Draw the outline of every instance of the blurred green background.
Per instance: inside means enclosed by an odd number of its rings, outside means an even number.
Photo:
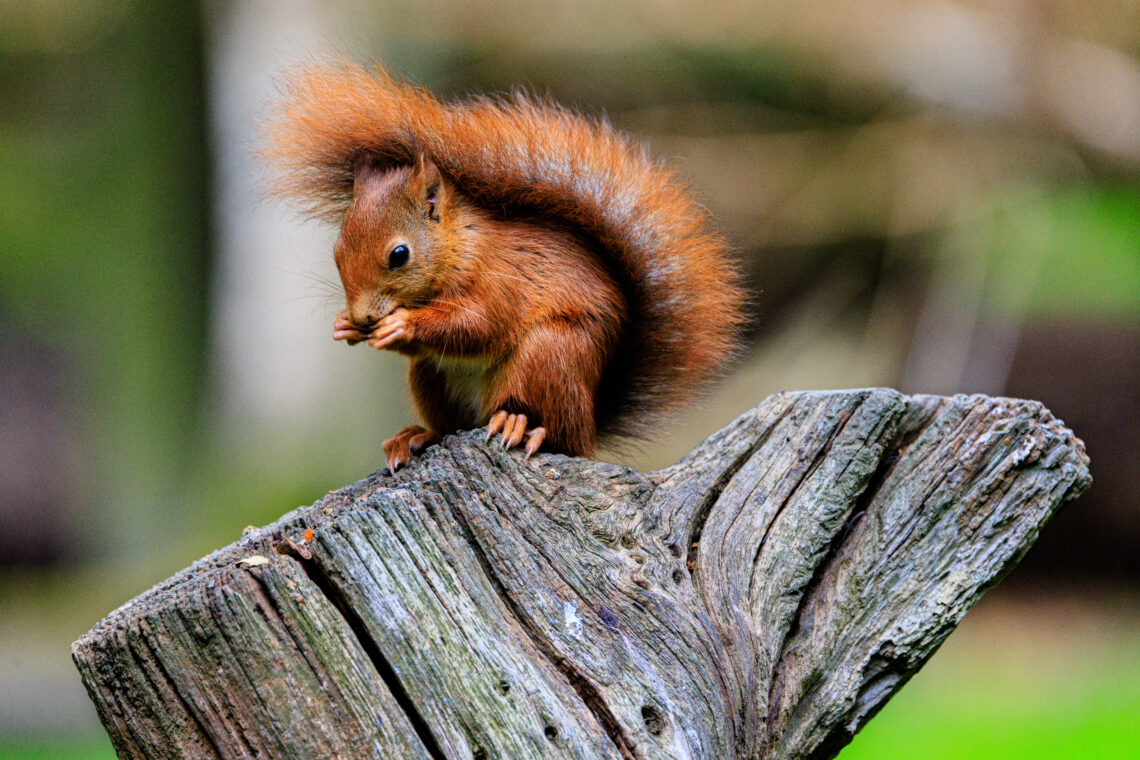
[[[842,758],[1115,758],[1134,756],[1140,741],[1140,389],[1140,2],[1133,0],[734,2],[388,2],[138,2],[130,0],[0,0],[0,758],[113,757],[68,656],[68,644],[111,609],[241,533],[380,466],[379,442],[411,418],[400,359],[333,344],[328,333],[340,299],[330,254],[334,233],[264,199],[264,171],[251,154],[278,78],[298,63],[335,54],[381,61],[396,72],[450,95],[525,86],[610,119],[680,167],[738,247],[755,296],[748,352],[718,392],[651,444],[603,455],[645,469],[666,464],[774,390],[889,385],[907,392],[983,392],[1039,398],[1086,440],[1096,481],[1090,492],[1050,524],[1021,567],[981,602],[928,665],[841,754]]]

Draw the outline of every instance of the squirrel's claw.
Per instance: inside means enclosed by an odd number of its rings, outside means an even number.
[[[500,410],[492,416],[486,428],[487,432],[485,440],[489,441],[495,435],[501,432],[499,444],[502,449],[509,449],[517,446],[525,440],[525,458],[529,459],[540,447],[545,438],[546,430],[542,426],[527,430],[527,418],[525,414],[510,414],[504,410]]]
[[[518,445],[522,440],[524,435],[527,418],[524,414],[518,414],[516,415],[510,415],[503,430],[501,444],[504,449],[509,449]]]
[[[396,450],[386,456],[386,465],[389,475],[393,475],[397,469],[406,464],[410,461],[410,454],[405,447],[404,451]]]
[[[386,464],[389,474],[393,474],[400,467],[410,462],[412,455],[426,447],[439,441],[441,437],[437,432],[418,426],[409,426],[402,429],[394,436],[383,443],[382,447],[385,454]]]
[[[487,425],[485,441],[489,441],[495,434],[501,431],[508,418],[508,414],[505,410],[501,410],[494,414]]]
[[[528,459],[538,450],[546,435],[546,430],[542,427],[536,427],[527,432],[524,437],[527,441],[525,448],[525,458]]]

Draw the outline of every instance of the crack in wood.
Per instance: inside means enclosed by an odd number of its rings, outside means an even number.
[[[804,590],[792,619],[792,623],[781,645],[780,652],[770,683],[767,723],[770,744],[775,732],[781,706],[781,698],[789,650],[802,628],[808,605],[845,544],[863,517],[869,510],[900,461],[904,461],[912,446],[945,405],[944,401],[934,408],[927,410],[911,425],[906,424],[906,411],[900,421],[900,428],[894,432],[893,441],[885,442],[876,465],[865,486],[855,499],[848,518],[839,533],[835,536]],[[820,756],[831,756],[850,740],[852,734],[840,732],[833,743],[826,741],[821,746]],[[871,689],[872,682],[883,679],[883,674],[876,672],[864,680],[859,693],[861,697]],[[827,443],[828,450],[841,431],[841,429]]]
[[[700,539],[711,512],[724,490],[737,474],[768,441],[773,432],[795,406],[789,404],[786,409],[776,417],[758,439],[751,444],[741,455],[728,464],[710,487],[698,505],[691,518],[693,522],[686,543],[686,567],[695,580]]]
[[[348,701],[335,679],[326,678],[320,663],[314,659],[315,653],[311,644],[299,629],[293,615],[278,603],[278,596],[271,587],[263,571],[257,567],[248,569],[249,574],[254,578],[260,603],[267,609],[272,611],[277,622],[292,642],[293,648],[301,657],[314,678],[320,682],[323,688],[336,691],[340,699],[333,701],[330,705],[337,713],[340,720],[345,718],[341,704]],[[295,562],[303,572],[307,563],[301,560],[312,560],[312,553],[306,546],[307,558],[305,552],[285,555],[284,562]],[[270,623],[268,615],[264,615],[266,622]]]
[[[556,648],[542,633],[541,629],[520,606],[494,571],[483,548],[459,506],[449,500],[445,500],[455,520],[459,525],[486,578],[537,649],[567,680],[582,701],[597,719],[604,733],[626,760],[640,760],[640,754],[636,751],[635,744],[626,736],[617,719],[601,694],[588,678],[557,652]]]
[[[239,672],[251,692],[256,693],[257,683],[250,675],[237,653],[233,641],[225,634],[222,623],[215,613],[217,608],[207,603],[194,609],[198,612],[206,612],[214,622],[214,627],[218,632],[218,643],[226,649],[228,655],[222,660],[235,663],[233,672]],[[244,753],[252,757],[261,754],[247,739],[248,726],[244,725],[239,714],[235,713],[226,702],[219,706],[219,716],[223,721],[234,724],[238,730],[231,733],[235,733]],[[168,612],[169,616],[176,618],[180,626],[186,631],[191,632],[201,625],[187,616],[187,611],[180,607],[176,607]],[[219,602],[229,606],[223,594],[224,585],[220,582],[217,589],[210,588]],[[162,623],[167,632],[171,632],[171,622],[161,616],[156,616]],[[155,662],[165,670],[167,666],[158,658],[159,654],[155,649],[154,656]],[[139,631],[145,627],[140,624]],[[178,686],[174,685],[175,690],[178,691]]]
[[[768,542],[770,534],[786,507],[794,500],[800,489],[818,469],[821,463],[826,460],[834,443],[842,434],[850,422],[855,416],[867,399],[862,399],[856,407],[849,411],[840,412],[846,417],[841,419],[815,456],[809,466],[784,497],[768,522],[758,544],[752,559],[751,567],[755,568],[759,564],[760,556]],[[755,572],[750,575],[746,598],[751,598],[755,581]]]
[[[852,532],[853,526],[867,510],[900,456],[890,453],[898,447],[889,445],[884,447],[874,470],[850,511],[850,516],[842,528],[833,538],[827,550],[814,570],[812,577],[802,591],[797,608],[792,616],[790,625],[782,643],[770,683],[766,724],[770,743],[774,733],[781,706],[781,695],[787,663],[786,659],[793,642],[801,630],[808,605],[836,557]],[[828,442],[828,448],[840,431]]]
[[[427,722],[416,706],[391,664],[383,654],[374,638],[369,634],[365,623],[346,597],[318,563],[298,563],[313,584],[340,614],[381,678],[432,760],[447,760],[445,755]]]
[[[150,654],[150,661],[159,672],[179,705],[198,730],[203,739],[218,756],[223,756],[208,727],[202,720],[198,710],[189,703],[181,692],[165,665],[159,657],[158,652],[151,644],[145,632],[140,629],[135,636],[138,644],[147,649]],[[132,644],[128,636],[127,649],[138,669],[157,692],[159,688],[154,682],[146,661]],[[250,755],[254,753],[243,735],[241,741],[242,748]]]
[[[239,654],[243,647],[229,634],[233,629],[228,627],[216,612],[220,609],[226,609],[232,616],[240,614],[240,594],[232,585],[234,578],[231,576],[219,582],[216,587],[208,590],[217,600],[217,605],[207,604],[199,609],[207,611],[214,620],[213,626],[219,633],[218,640],[227,650],[228,656],[223,659],[234,664],[230,671],[240,673],[250,692],[256,695],[259,691],[259,684],[257,678],[251,674],[247,661]],[[227,703],[224,708],[227,716],[241,729],[238,734],[243,745],[247,743],[246,734],[250,731],[243,723],[241,714],[232,710]],[[190,631],[195,624],[181,608],[176,608],[175,612],[184,628]],[[276,725],[272,725],[274,739],[280,742],[281,738]],[[259,610],[254,611],[269,623],[263,612]],[[252,752],[253,756],[264,754],[253,748]]]

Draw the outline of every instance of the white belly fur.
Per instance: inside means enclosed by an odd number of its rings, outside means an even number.
[[[485,359],[470,359],[450,357],[439,357],[435,360],[447,379],[448,394],[458,403],[470,409],[473,415],[478,417],[483,408],[483,400],[482,396],[483,380],[492,363]]]

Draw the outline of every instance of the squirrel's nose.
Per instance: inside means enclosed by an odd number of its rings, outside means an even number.
[[[363,330],[372,328],[383,318],[394,310],[394,306],[389,298],[383,297],[359,298],[353,303],[348,304],[347,310],[349,319],[354,325]]]
[[[379,317],[374,311],[365,309],[355,309],[350,306],[344,313],[350,323],[358,330],[367,332],[379,321]]]

